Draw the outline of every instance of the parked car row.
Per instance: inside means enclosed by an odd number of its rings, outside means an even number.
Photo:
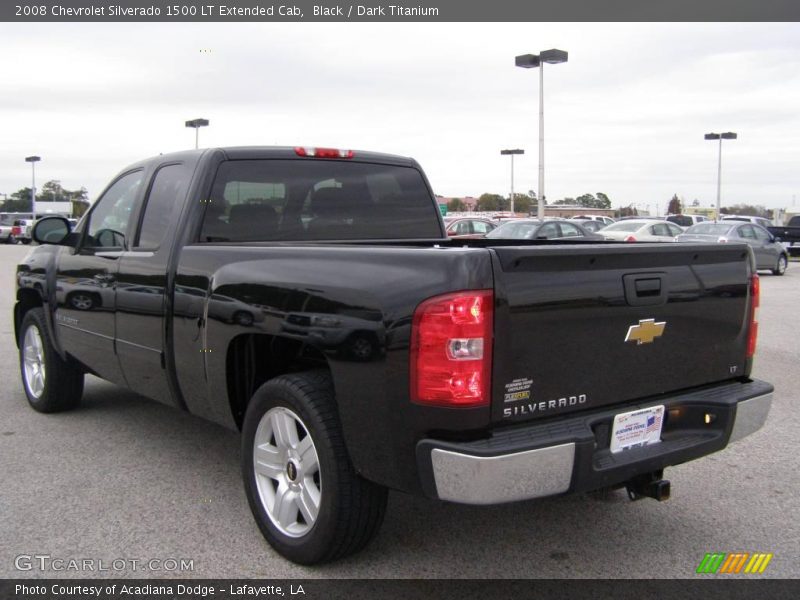
[[[31,241],[31,236],[30,232],[34,221],[29,219],[15,219],[12,224],[0,225],[0,242],[8,244],[23,243],[28,245]]]
[[[780,241],[761,224],[769,221],[760,217],[732,215],[724,217],[722,221],[712,221],[696,215],[673,215],[666,218],[627,218],[609,224],[594,216],[583,216],[567,219],[554,218],[542,220],[531,218],[506,219],[501,222],[495,222],[489,219],[464,217],[445,219],[448,236],[452,238],[475,238],[533,240],[570,240],[640,242],[665,242],[746,243],[753,249],[758,269],[771,271],[776,275],[783,275],[788,265],[788,251]],[[685,216],[688,220],[672,218]],[[683,223],[693,223],[684,228]]]

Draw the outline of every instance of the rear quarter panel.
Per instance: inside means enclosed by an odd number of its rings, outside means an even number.
[[[489,408],[462,410],[454,426],[452,410],[412,405],[409,401],[409,340],[412,312],[421,301],[435,295],[463,289],[492,289],[493,280],[488,251],[478,249],[323,245],[289,246],[194,245],[183,248],[176,278],[174,337],[177,377],[189,411],[234,428],[225,377],[228,349],[236,336],[250,334],[303,341],[323,354],[331,371],[347,447],[356,468],[369,479],[400,489],[415,490],[418,486],[414,461],[414,445],[423,434],[439,427],[477,429],[489,424]],[[258,316],[246,325],[233,322],[207,298],[224,296],[224,303],[235,303]],[[344,344],[360,334],[373,345],[361,344],[367,356],[350,352]],[[197,325],[204,320],[205,331]]]

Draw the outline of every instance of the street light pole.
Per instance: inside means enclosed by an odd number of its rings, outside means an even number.
[[[544,218],[545,188],[544,181],[544,93],[543,88],[544,82],[543,67],[544,63],[555,64],[567,62],[568,58],[568,52],[556,49],[552,49],[541,52],[537,55],[532,54],[516,56],[514,65],[524,68],[540,67],[539,78],[539,148],[538,197],[537,216],[540,220]]]
[[[542,62],[539,69],[539,121],[538,125],[539,131],[538,149],[539,153],[538,178],[538,188],[537,217],[540,221],[544,220],[545,193],[544,170],[544,94],[543,90],[544,82],[544,66]]]
[[[198,119],[189,120],[184,123],[187,128],[194,128],[196,135],[196,141],[195,148],[198,149],[199,147],[199,127],[209,126],[210,122],[209,120],[205,119],[198,118]]]
[[[35,196],[36,192],[35,179],[35,163],[40,161],[42,157],[36,156],[29,156],[25,157],[25,161],[31,163],[32,169],[32,177],[31,200],[31,212],[34,217],[36,213],[35,204]]]
[[[502,155],[511,155],[511,185],[510,206],[510,210],[513,216],[515,212],[515,208],[514,179],[514,156],[520,154],[524,154],[524,150],[520,149],[509,149],[505,150],[501,150],[500,153]]]
[[[705,140],[719,140],[718,151],[718,173],[717,184],[716,207],[716,220],[721,220],[721,166],[722,144],[722,139],[737,139],[737,134],[733,132],[727,132],[725,133],[707,133],[704,137]]]

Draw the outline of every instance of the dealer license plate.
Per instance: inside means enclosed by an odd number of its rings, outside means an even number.
[[[616,453],[628,449],[645,446],[660,442],[664,411],[665,407],[660,405],[616,415],[613,423],[610,446],[611,453]]]

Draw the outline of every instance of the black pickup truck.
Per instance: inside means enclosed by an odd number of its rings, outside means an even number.
[[[756,343],[759,285],[750,249],[743,245],[572,243],[543,240],[448,240],[430,185],[414,160],[389,155],[322,148],[225,148],[163,155],[129,166],[111,182],[73,232],[64,218],[43,219],[33,229],[38,245],[18,268],[14,316],[25,395],[33,409],[51,413],[78,406],[86,372],[241,432],[244,487],[257,524],[271,545],[290,560],[310,564],[335,559],[363,548],[382,524],[389,488],[459,503],[490,504],[625,486],[631,498],[668,498],[664,468],[709,454],[761,428],[770,409],[773,387],[749,377]]]
[[[800,256],[800,245],[795,247],[795,243],[800,244],[800,215],[796,215],[791,218],[785,226],[773,226],[767,227],[770,233],[781,241],[789,243],[788,251],[791,256]]]

